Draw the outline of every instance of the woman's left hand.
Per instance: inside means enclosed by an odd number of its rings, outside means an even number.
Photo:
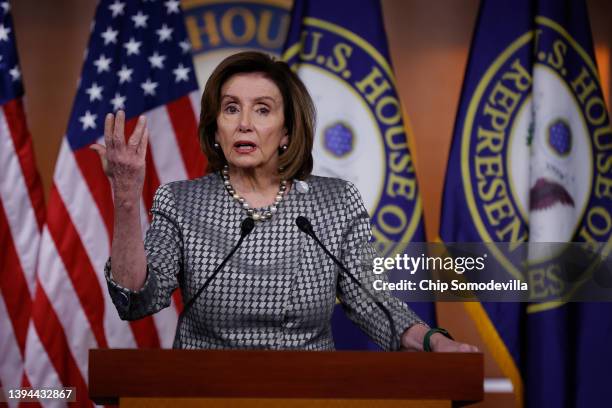
[[[451,340],[440,333],[434,333],[430,338],[430,345],[433,352],[479,352],[479,350],[476,346]],[[423,339],[429,328],[422,324],[415,324],[404,332],[401,339],[402,348],[407,351],[423,351]]]
[[[439,333],[436,333],[430,337],[430,344],[433,352],[479,352],[479,350],[476,346],[465,343],[458,342],[450,339]]]

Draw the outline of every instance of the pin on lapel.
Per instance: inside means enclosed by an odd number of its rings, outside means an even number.
[[[309,192],[309,186],[307,182],[299,180],[296,180],[295,182],[295,186],[298,192],[304,194]]]

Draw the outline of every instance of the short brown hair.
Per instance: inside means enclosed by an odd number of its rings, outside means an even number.
[[[301,179],[308,177],[312,173],[313,161],[312,152],[315,121],[315,109],[314,104],[304,84],[285,62],[276,60],[264,53],[251,51],[247,51],[232,55],[223,60],[212,73],[206,84],[201,101],[201,109],[199,129],[199,136],[202,149],[208,160],[208,171],[218,171],[227,163],[222,151],[214,148],[217,119],[221,109],[221,89],[224,83],[235,74],[244,73],[260,73],[275,83],[282,95],[284,107],[284,124],[289,136],[288,148],[279,158],[279,166],[283,168],[283,178],[288,179],[296,178]]]

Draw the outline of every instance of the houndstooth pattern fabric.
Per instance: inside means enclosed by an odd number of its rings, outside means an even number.
[[[308,180],[308,192],[302,193],[293,186],[279,206],[278,211],[269,221],[258,222],[238,250],[189,310],[174,341],[174,347],[218,349],[240,348],[325,350],[334,350],[330,321],[337,296],[350,318],[384,349],[397,348],[400,339],[391,339],[390,325],[385,315],[363,291],[372,287],[371,282],[382,277],[372,273],[373,248],[368,241],[371,235],[369,218],[356,186],[339,179],[311,176]],[[110,260],[106,263],[106,276],[111,297],[122,319],[133,320],[149,315],[169,306],[172,292],[180,286],[184,301],[191,299],[215,268],[231,250],[240,236],[240,225],[247,214],[225,190],[221,176],[215,173],[196,180],[174,182],[160,187],[156,193],[152,210],[153,220],[144,240],[148,267],[146,280],[142,289],[136,292],[123,288],[111,279]],[[421,321],[403,302],[385,292],[375,292],[375,296],[386,305],[392,314],[398,336],[411,325]],[[309,218],[317,236],[362,283],[361,288],[345,276],[312,239],[297,228],[295,221],[299,215]]]

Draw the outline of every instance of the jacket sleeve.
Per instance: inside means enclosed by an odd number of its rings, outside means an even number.
[[[174,196],[168,185],[164,185],[159,187],[155,195],[152,208],[153,218],[144,242],[147,265],[147,276],[143,287],[137,291],[133,291],[121,286],[112,279],[110,257],[105,266],[105,275],[110,296],[122,320],[135,320],[152,314],[170,305],[172,292],[178,287],[178,279],[182,266],[183,245],[181,231],[179,227],[177,212]]]
[[[361,284],[356,283],[341,271],[338,278],[337,294],[347,316],[355,323],[375,342],[382,348],[386,350],[397,350],[401,344],[400,337],[405,330],[414,324],[419,323],[425,324],[405,303],[388,292],[374,290],[373,281],[386,278],[386,274],[374,275],[372,267],[376,253],[370,241],[371,233],[369,216],[357,189],[352,183],[347,183],[344,198],[346,226],[343,232],[341,248],[341,259],[345,266],[357,279]],[[392,323],[376,303],[377,301],[385,306],[390,312]],[[392,338],[391,324],[394,323],[396,338]]]

